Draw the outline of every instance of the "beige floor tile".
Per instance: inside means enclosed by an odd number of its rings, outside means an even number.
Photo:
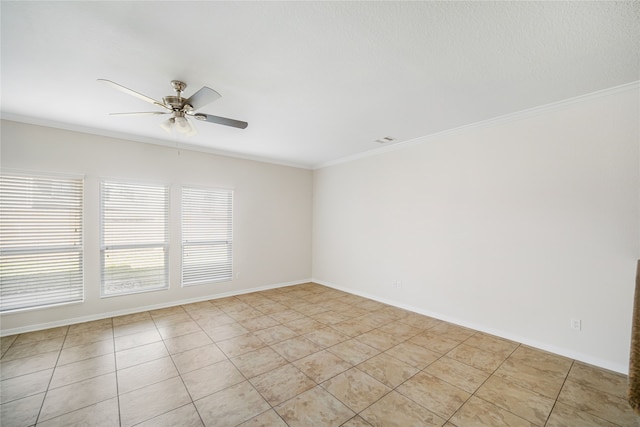
[[[383,353],[373,357],[358,365],[357,368],[363,371],[393,389],[420,371],[408,364]]]
[[[166,357],[169,355],[163,342],[158,342],[144,345],[121,351],[115,353],[117,369],[125,369],[139,364]]]
[[[149,311],[149,313],[154,320],[154,321],[159,318],[165,318],[183,315],[187,313],[182,306],[170,306],[172,307],[167,307],[159,309]]]
[[[4,356],[4,353],[12,346],[16,339],[17,339],[18,335],[9,335],[11,336],[6,336],[0,337],[0,357]]]
[[[429,332],[437,334],[444,336],[448,339],[461,342],[469,338],[476,333],[476,331],[461,326],[455,325],[451,323],[445,322],[441,322],[441,323],[428,330]]]
[[[114,339],[115,347],[116,351],[120,351],[139,346],[152,343],[161,341],[162,339],[157,329],[150,329],[148,330],[132,334],[121,336]]]
[[[472,396],[450,419],[451,423],[458,427],[533,427],[536,425],[492,404],[476,397]]]
[[[575,362],[571,368],[567,379],[583,385],[591,387],[619,397],[623,399],[627,399],[628,381],[627,376],[617,373],[609,371],[579,362]]]
[[[410,342],[421,346],[440,354],[445,354],[460,344],[459,342],[445,337],[439,334],[433,333],[428,330],[409,339]]]
[[[378,400],[383,396],[392,390],[382,383],[365,373],[355,367],[336,376],[321,384],[325,389],[356,413],[360,412]]]
[[[439,320],[431,317],[413,313],[398,321],[420,329],[424,330],[432,328],[443,322]]]
[[[306,317],[301,313],[291,309],[286,310],[275,313],[270,314],[270,317],[281,323],[286,323],[298,319]]]
[[[265,343],[257,336],[251,333],[238,336],[230,339],[217,342],[218,347],[230,358],[238,356],[248,352],[256,350],[265,346]]]
[[[72,347],[64,347],[60,353],[57,364],[62,365],[75,362],[82,360],[107,354],[114,354],[114,339],[106,339],[108,340],[99,341]]]
[[[275,326],[260,330],[254,332],[255,335],[262,340],[265,344],[270,345],[275,344],[280,342],[297,336],[298,334],[290,329],[282,325],[277,325]]]
[[[206,426],[227,427],[235,426],[253,418],[262,413],[270,409],[269,405],[255,389],[251,385],[249,382],[245,381],[198,400],[194,402]]]
[[[293,364],[310,378],[318,384],[334,376],[351,368],[351,364],[347,363],[337,356],[325,350],[322,350],[293,362]]]
[[[226,359],[225,355],[214,343],[204,346],[195,348],[184,352],[172,355],[172,358],[180,374],[184,374],[206,366],[208,366]]]
[[[363,419],[375,427],[395,427],[418,426],[424,427],[435,426],[442,426],[445,422],[445,420],[397,392],[392,391],[359,414]]]
[[[89,379],[48,391],[43,404],[38,421],[44,421],[113,398],[117,396],[116,377],[115,372]]]
[[[275,409],[290,427],[302,427],[313,426],[338,427],[356,414],[330,394],[320,387],[313,388],[278,406]]]
[[[379,328],[380,331],[390,334],[395,337],[399,338],[401,341],[405,341],[417,335],[422,332],[422,329],[408,325],[400,320],[398,320],[384,325]]]
[[[115,371],[115,358],[113,354],[105,355],[79,361],[64,365],[58,366],[55,369],[49,385],[50,390],[80,381],[109,373]]]
[[[201,331],[201,327],[193,320],[189,319],[188,321],[178,323],[174,323],[166,326],[158,327],[158,330],[161,336],[164,340],[171,338],[185,335],[190,334]]]
[[[38,422],[38,427],[78,426],[107,427],[118,427],[120,422],[119,415],[118,401],[116,397],[82,408],[48,420],[43,422]]]
[[[322,348],[306,338],[299,336],[271,345],[271,347],[283,357],[291,362],[299,359],[313,353],[320,351]]]
[[[281,356],[270,347],[264,347],[258,350],[253,351],[231,359],[232,363],[239,369],[246,378],[251,378],[282,366],[288,364],[288,361]]]
[[[493,375],[481,386],[475,394],[477,397],[494,404],[537,425],[544,425],[553,407],[555,400],[543,396]]]
[[[99,329],[111,329],[113,325],[113,322],[111,318],[105,318],[92,321],[75,324],[69,326],[68,335],[71,335],[92,330]]]
[[[47,369],[54,368],[60,352],[56,351],[43,353],[30,357],[5,361],[0,360],[0,380],[3,380]]]
[[[238,427],[288,427],[286,423],[282,419],[274,410],[271,409],[239,425]]]
[[[615,427],[616,425],[605,420],[562,403],[558,402],[557,401],[545,426],[546,427],[564,427],[569,426],[592,427]]]
[[[245,377],[239,372],[231,362],[227,360],[222,361],[188,373],[182,376],[185,384],[193,400],[196,400],[241,382],[245,381]]]
[[[141,332],[147,330],[152,330],[157,329],[153,321],[150,316],[142,320],[132,321],[134,322],[116,325],[114,317],[114,322],[113,333],[114,337],[118,337],[135,333]]]
[[[325,327],[324,324],[313,319],[308,317],[295,320],[282,324],[285,326],[295,332],[299,335],[302,335]]]
[[[313,388],[316,384],[292,364],[288,364],[255,377],[249,380],[260,394],[273,406],[277,405],[309,389]]]
[[[99,328],[82,331],[73,334],[69,333],[64,340],[64,348],[72,347],[107,340],[114,340],[113,329],[110,327],[105,327],[103,328]]]
[[[329,327],[319,329],[315,330],[304,335],[304,337],[324,348],[332,346],[339,343],[350,339],[351,338]]]
[[[68,326],[59,327],[53,328],[37,331],[20,334],[15,340],[14,345],[19,345],[58,338],[66,336],[69,328]]]
[[[248,333],[248,330],[237,323],[229,323],[229,324],[212,327],[203,327],[204,330],[209,337],[215,342],[220,341],[231,338]]]
[[[428,366],[424,371],[459,388],[464,390],[469,393],[473,393],[486,381],[490,374],[445,356],[444,356]]]
[[[211,308],[205,312],[200,311],[200,312],[190,314],[196,321],[200,325],[203,330],[212,329],[217,327],[235,323],[237,322],[235,320],[218,309]],[[213,310],[214,314],[210,314]]]
[[[366,324],[362,323],[361,318],[353,318],[348,320],[338,323],[332,325],[332,327],[342,333],[351,337],[355,337],[357,336],[375,329],[375,325]]]
[[[300,425],[339,425],[343,427],[437,425],[448,427],[489,426],[640,426],[640,417],[630,410],[626,397],[626,376],[497,337],[316,284],[308,283],[99,320],[0,338],[1,424],[33,426],[39,413],[38,425],[189,426],[216,425],[271,426]]]
[[[245,320],[239,322],[240,325],[249,331],[255,331],[268,328],[280,324],[275,319],[267,315],[263,315],[265,316],[261,316]]]
[[[196,332],[171,338],[164,340],[165,345],[170,354],[175,354],[190,350],[199,347],[210,344],[213,342],[209,336],[203,331]]]
[[[557,398],[560,391],[565,380],[565,376],[561,374],[556,374],[546,373],[528,365],[516,362],[508,358],[494,374],[499,376],[523,387],[553,399]]]
[[[567,375],[573,363],[572,360],[564,357],[522,345],[520,345],[511,355],[508,360],[515,365],[523,365],[532,367],[546,374],[565,376]]]
[[[17,359],[35,356],[43,353],[55,351],[60,351],[65,337],[62,336],[46,340],[27,343],[20,345],[13,344],[4,354],[1,360],[4,362]]]
[[[416,368],[421,370],[437,360],[440,356],[439,354],[410,342],[404,342],[389,349],[385,353],[389,355],[405,362]]]
[[[310,317],[315,320],[326,325],[336,324],[351,318],[352,317],[347,314],[332,310],[328,310],[330,311],[326,311],[310,316]]]
[[[30,426],[35,425],[43,401],[45,396],[44,392],[36,394],[20,399],[14,400],[0,405],[0,426]]]
[[[630,426],[640,426],[640,418],[631,408],[627,400],[569,380],[567,380],[564,385],[557,400],[575,408],[619,425]]]
[[[334,298],[326,302],[320,304],[326,308],[328,312],[343,313],[350,311],[354,307],[339,300]],[[348,317],[353,317],[352,315]]]
[[[484,333],[478,332],[464,341],[464,344],[484,350],[496,353],[505,358],[512,354],[515,349],[520,345],[512,341],[507,340]]]
[[[377,314],[384,316],[388,316],[390,318],[394,320],[399,320],[404,318],[413,313],[401,308],[389,305],[385,305]]]
[[[386,305],[382,303],[375,301],[367,299],[363,299],[353,304],[363,309],[370,311],[380,310],[386,307]]]
[[[248,308],[242,310],[232,311],[225,311],[227,315],[228,315],[238,322],[262,316],[264,313],[249,306]]]
[[[193,403],[188,404],[173,410],[136,425],[136,427],[205,427]]]
[[[180,323],[190,322],[195,320],[185,311],[180,307],[180,311],[170,315],[162,316],[152,315],[153,320],[159,330],[166,327]]]
[[[296,307],[296,311],[298,311],[306,316],[310,316],[321,313],[328,310],[327,309],[327,308],[317,304],[308,304]],[[306,296],[305,301],[310,301],[311,297],[307,297]]]
[[[153,418],[188,404],[191,403],[191,399],[182,381],[178,376],[170,379],[147,386],[119,396],[119,401],[122,427],[128,427]]]
[[[432,375],[422,372],[410,378],[396,389],[400,393],[445,419],[451,417],[466,401],[470,396],[470,394]]]
[[[371,424],[365,421],[362,417],[358,416],[355,416],[344,424],[343,425],[342,427],[371,427]]]
[[[123,369],[118,369],[117,373],[118,385],[118,390],[119,394],[127,393],[137,389],[175,377],[179,375],[170,357],[163,358],[154,360]]]
[[[391,334],[383,332],[379,329],[375,329],[358,336],[355,339],[371,347],[375,348],[380,351],[385,351],[398,344],[402,341],[402,340]]]
[[[374,348],[360,342],[354,339],[350,339],[328,348],[327,350],[335,354],[352,365],[356,365],[380,353],[380,351]]]
[[[138,322],[148,320],[152,320],[151,314],[148,311],[135,313],[114,317],[112,318],[112,322],[114,327]]]
[[[265,314],[270,315],[282,312],[288,310],[288,307],[282,304],[275,302],[270,302],[272,303],[262,304],[256,307],[258,310]]]
[[[0,403],[4,403],[23,398],[46,391],[53,373],[54,369],[52,368],[27,374],[4,380],[0,382]]]
[[[449,357],[473,367],[492,374],[505,360],[507,356],[483,350],[467,345],[463,343],[453,349],[446,354]]]

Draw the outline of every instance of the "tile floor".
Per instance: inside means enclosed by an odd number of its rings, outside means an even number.
[[[626,377],[509,341],[315,284],[306,284],[146,312],[1,338],[1,427],[20,426],[336,426],[354,427],[361,426],[640,426],[640,418],[631,411],[625,399]]]

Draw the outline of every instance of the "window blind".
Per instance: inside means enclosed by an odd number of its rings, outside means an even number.
[[[9,311],[83,301],[83,180],[74,178],[59,178],[2,174],[0,178],[0,311]]]
[[[208,189],[189,187],[182,187],[182,282],[183,286],[231,280],[232,276],[232,210],[233,192],[229,190]]]
[[[108,296],[149,291],[168,288],[168,187],[163,185],[151,185],[103,180],[101,184],[101,268],[102,296]]]

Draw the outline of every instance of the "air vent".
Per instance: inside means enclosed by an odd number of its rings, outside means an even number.
[[[381,144],[384,144],[392,142],[396,140],[396,138],[388,136],[375,140],[375,142],[377,142]]]

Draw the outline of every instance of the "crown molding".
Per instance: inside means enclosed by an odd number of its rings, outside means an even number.
[[[471,130],[496,126],[546,113],[557,111],[573,105],[587,102],[596,99],[640,88],[640,80],[629,83],[578,96],[555,102],[499,116],[489,119],[414,138],[409,140],[396,143],[388,146],[370,150],[315,165],[312,169],[316,170],[340,164],[347,163],[368,157],[380,155],[386,153],[404,149],[414,145],[425,143],[441,137],[457,134]]]

